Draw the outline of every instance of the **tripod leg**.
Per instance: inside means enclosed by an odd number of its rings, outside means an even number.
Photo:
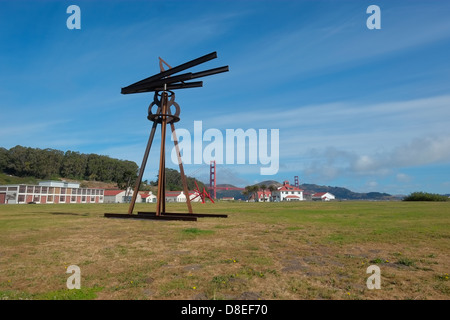
[[[162,208],[161,210],[162,214],[165,214],[166,210],[166,205],[165,207],[166,202],[165,193],[166,188],[165,167],[165,146],[164,144],[163,162],[163,167],[162,165],[163,170],[162,189],[162,197],[163,201],[161,202]],[[164,137],[166,136],[166,132],[164,132]],[[166,131],[165,129],[164,131]]]
[[[156,215],[159,216],[165,213],[165,143],[166,133],[167,117],[164,115],[167,114],[167,92],[163,92],[161,99],[161,112],[162,116],[161,127],[161,143],[160,162],[158,180],[158,193],[157,202]]]
[[[158,180],[158,184],[157,189],[158,187],[157,196],[156,215],[160,216],[163,211],[162,205],[162,201],[165,201],[163,189],[165,188],[164,183],[163,183],[165,179],[164,172],[165,171],[163,159],[163,155],[161,152],[159,166]],[[164,144],[163,140],[161,140],[161,144]]]
[[[135,204],[135,203],[140,186],[147,161],[155,133],[157,125],[157,122],[154,122],[151,131],[147,145],[144,155],[142,163],[140,169],[138,178],[136,181],[132,198],[131,202],[129,207],[128,214],[132,214]]]
[[[171,123],[171,128],[174,142],[178,160],[180,171],[181,179],[182,181],[184,194],[186,195],[186,199],[188,210],[189,213],[193,213],[191,202],[189,194],[189,191],[185,174],[184,175],[184,170],[183,165],[181,159],[181,155],[179,149],[178,142],[175,130],[175,127],[173,123]]]

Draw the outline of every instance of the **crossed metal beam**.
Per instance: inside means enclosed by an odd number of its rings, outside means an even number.
[[[184,82],[186,81],[212,75],[229,71],[229,67],[225,66],[194,73],[190,72],[171,77],[173,75],[184,70],[188,69],[218,57],[216,52],[211,53],[203,56],[167,70],[163,70],[161,62],[160,65],[161,72],[123,88],[122,87],[121,94],[130,94],[154,91],[173,90],[187,88],[202,87],[204,81],[188,82]]]

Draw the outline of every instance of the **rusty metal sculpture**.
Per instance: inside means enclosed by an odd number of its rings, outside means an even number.
[[[206,199],[208,199],[213,203],[215,202],[207,190],[205,189],[207,188],[203,187],[203,191],[200,190],[196,181],[193,182],[195,182],[196,190],[195,188],[196,195],[191,199],[192,201],[198,197],[199,197],[203,204],[204,203],[206,202]]]
[[[175,101],[175,94],[172,90],[188,88],[202,87],[203,81],[198,81],[186,82],[186,81],[216,74],[229,71],[228,66],[225,66],[194,73],[190,72],[174,76],[172,75],[211,60],[217,58],[217,53],[213,52],[206,55],[172,68],[163,59],[159,58],[160,73],[147,78],[125,87],[121,91],[122,94],[130,94],[148,92],[154,92],[154,98],[148,109],[148,120],[152,121],[153,123],[146,149],[135,185],[133,194],[127,214],[105,213],[105,217],[122,218],[154,219],[171,220],[185,220],[194,221],[199,217],[227,217],[226,215],[208,214],[193,214],[189,192],[177,140],[174,123],[180,121],[180,107]],[[184,195],[185,193],[188,210],[188,214],[178,213],[167,213],[165,209],[165,142],[166,138],[167,124],[170,124],[181,176]],[[156,212],[138,212],[138,215],[134,215],[133,212],[148,157],[156,131],[157,124],[161,124],[161,143],[159,167]],[[169,68],[164,70],[164,63]],[[172,106],[175,110],[172,112]]]

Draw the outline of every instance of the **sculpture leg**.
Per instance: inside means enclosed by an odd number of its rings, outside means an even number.
[[[189,191],[185,174],[184,175],[184,170],[181,159],[181,155],[179,149],[178,142],[175,130],[175,127],[173,123],[171,123],[171,129],[177,155],[181,178],[182,181],[184,194],[186,195],[186,199],[188,210],[189,213],[193,213],[191,202],[189,194]]]
[[[163,92],[161,99],[161,112],[162,116],[161,127],[161,147],[159,168],[158,183],[158,193],[157,202],[156,215],[159,216],[165,212],[165,145],[166,133],[167,117],[164,115],[167,114],[167,92]]]
[[[140,169],[138,178],[136,181],[132,198],[128,211],[128,214],[132,214],[137,196],[145,169],[146,164],[148,159],[148,157],[151,147],[155,133],[157,125],[157,122],[154,122],[151,131],[147,145],[144,155],[142,163]]]

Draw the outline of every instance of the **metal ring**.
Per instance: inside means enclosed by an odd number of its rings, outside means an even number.
[[[164,115],[166,118],[167,123],[172,124],[170,123],[175,123],[181,120],[180,119],[178,116],[170,114],[149,114],[147,118],[148,118],[148,120],[159,123],[162,123],[163,119],[162,118]]]
[[[153,102],[150,105],[148,109],[148,115],[147,119],[154,122],[162,123],[162,117],[165,116],[167,117],[167,123],[171,124],[180,121],[180,108],[177,102],[175,102],[175,95],[173,91],[168,90],[168,97],[167,106],[168,110],[168,114],[161,114],[161,99],[158,99],[158,97],[162,97],[162,93],[159,91],[155,91],[154,98]],[[156,105],[158,107],[156,113],[152,113],[152,107]],[[175,108],[175,114],[172,114],[171,109],[170,109],[173,105]]]

